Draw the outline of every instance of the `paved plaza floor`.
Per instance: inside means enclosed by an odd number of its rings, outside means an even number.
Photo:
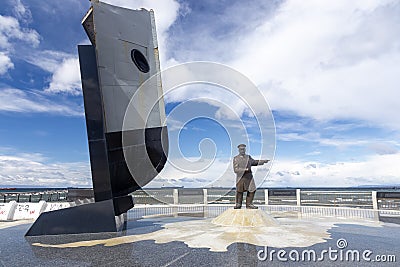
[[[30,237],[23,237],[32,222],[0,222],[0,266],[398,266],[400,259],[400,224],[340,218],[299,218],[295,216],[275,216],[274,218],[278,224],[265,227],[240,227],[215,225],[212,218],[193,217],[186,214],[186,216],[160,216],[128,221],[127,230],[117,234],[113,233]],[[377,262],[377,260],[384,260],[397,262]]]

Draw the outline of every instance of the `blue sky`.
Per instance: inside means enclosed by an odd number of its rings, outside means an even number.
[[[259,168],[256,176],[260,179],[269,173],[262,186],[343,186],[400,184],[399,152],[400,122],[400,67],[400,3],[396,1],[291,1],[203,1],[147,0],[129,1],[107,0],[113,4],[133,8],[154,8],[160,47],[162,69],[190,61],[213,61],[231,66],[251,79],[258,87],[271,107],[276,126],[276,147],[274,164]],[[91,3],[77,0],[51,1],[6,0],[0,10],[0,185],[59,186],[91,186],[90,168],[76,45],[89,43],[80,22]],[[170,157],[177,165],[186,163],[181,159],[212,158],[216,155],[211,167],[203,173],[185,173],[169,165],[151,186],[169,185],[200,186],[217,185],[232,186],[234,179],[230,164],[231,156],[237,152],[229,141],[227,129],[236,128],[235,121],[221,111],[224,95],[216,92],[212,97],[214,102],[198,100],[199,95],[212,93],[212,89],[203,87],[192,88],[180,88],[166,97],[168,121],[172,147]],[[239,107],[231,107],[243,120],[249,122],[246,129],[252,136],[251,155],[269,157],[274,154],[273,149],[267,154],[261,152],[260,145],[270,142],[267,137],[261,140],[256,128],[252,127],[251,118]],[[185,109],[208,118],[198,118],[182,126],[185,114],[174,109],[186,101],[190,107]],[[260,101],[259,106],[269,113],[268,107]],[[235,140],[241,133],[235,133]]]

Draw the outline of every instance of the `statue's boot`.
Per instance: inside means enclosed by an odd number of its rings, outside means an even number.
[[[254,206],[252,203],[254,198],[255,192],[255,191],[253,192],[248,192],[246,198],[246,208],[249,209],[258,209],[258,207]]]
[[[243,197],[243,192],[236,192],[236,204],[234,208],[235,209],[240,209],[242,205]]]

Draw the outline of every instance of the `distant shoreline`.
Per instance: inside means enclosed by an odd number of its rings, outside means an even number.
[[[273,190],[293,190],[298,189],[305,190],[324,191],[324,190],[331,191],[366,191],[364,190],[373,191],[388,191],[386,190],[395,191],[400,191],[400,185],[389,185],[385,186],[368,186],[346,187],[261,187],[257,190],[262,190],[266,189]],[[5,186],[0,188],[0,194],[9,193],[39,192],[48,191],[59,191],[71,189],[93,189],[89,187],[17,187]],[[207,189],[210,190],[235,190],[235,188],[223,187],[204,187],[199,188],[179,187],[172,187],[156,188],[151,187],[147,188],[143,188],[142,190],[169,190],[173,189],[186,190],[190,191],[191,190]]]

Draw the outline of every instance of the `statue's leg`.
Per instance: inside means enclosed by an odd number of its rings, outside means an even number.
[[[235,209],[240,209],[242,205],[243,197],[243,192],[240,192],[236,191],[236,204],[234,208]]]
[[[258,207],[254,206],[252,202],[253,202],[254,197],[255,193],[255,191],[252,192],[248,191],[246,198],[246,208],[249,209],[258,209]]]

